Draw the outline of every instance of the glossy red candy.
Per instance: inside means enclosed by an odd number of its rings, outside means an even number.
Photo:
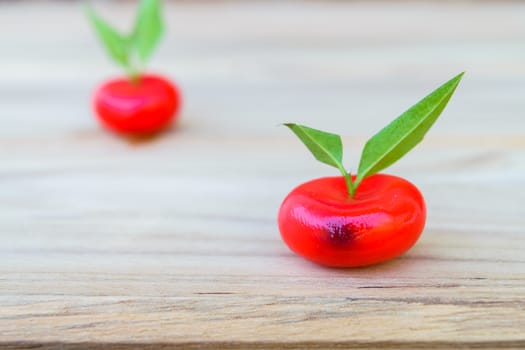
[[[280,208],[278,220],[281,236],[291,250],[307,259],[322,265],[337,267],[358,267],[383,262],[403,254],[417,241],[425,225],[426,211],[424,200],[418,189],[411,183],[399,177],[383,174],[377,174],[364,179],[358,188],[354,198],[349,197],[343,177],[327,177],[313,180],[297,187],[286,197]]]
[[[108,128],[117,132],[129,134],[146,134],[155,133],[166,128],[176,119],[181,103],[181,99],[179,89],[163,77],[154,75],[141,75],[136,83],[125,78],[108,81],[97,90],[94,97],[94,107],[97,115],[102,123]]]

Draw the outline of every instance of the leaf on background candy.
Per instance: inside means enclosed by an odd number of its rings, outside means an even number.
[[[139,7],[136,19],[132,37],[133,44],[142,62],[145,62],[150,57],[161,38],[163,34],[164,30],[160,0],[142,0]]]
[[[442,85],[413,106],[368,140],[362,152],[361,158],[358,170],[358,174],[354,185],[357,188],[362,179],[378,172],[391,165],[402,157],[419,143],[444,109],[459,83],[464,73],[463,72]]]
[[[115,62],[125,67],[129,66],[129,42],[127,38],[119,33],[112,27],[103,20],[90,8],[86,6],[86,13],[108,53]]]
[[[340,168],[342,163],[342,157],[343,151],[341,137],[338,135],[322,131],[293,123],[285,123],[284,125],[291,129],[312,153],[316,159],[323,163],[330,165],[337,168]]]

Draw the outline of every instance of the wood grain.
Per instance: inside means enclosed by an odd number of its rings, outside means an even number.
[[[0,3],[0,121],[0,348],[67,348],[314,349],[525,348],[525,190],[525,98],[525,3],[386,2],[171,2],[166,6],[170,32],[152,65],[175,77],[185,91],[184,113],[179,127],[149,142],[119,139],[100,129],[87,106],[92,89],[105,77],[116,73],[98,48],[76,2],[30,2]],[[306,262],[289,252],[280,239],[275,218],[281,200],[295,186],[311,178],[333,174],[330,169],[313,161],[298,141],[277,123],[290,120],[340,131],[344,136],[348,164],[356,164],[358,150],[372,133],[440,83],[462,70],[468,72],[447,110],[421,146],[389,171],[412,180],[423,191],[428,205],[428,223],[421,240],[409,253],[391,262],[367,268],[345,270],[324,268]],[[99,10],[124,26],[132,12],[129,2],[97,3]]]

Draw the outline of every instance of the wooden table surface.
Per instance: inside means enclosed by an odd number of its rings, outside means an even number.
[[[83,17],[80,2],[23,2],[0,2],[0,347],[94,348],[98,346],[167,348],[181,346],[202,349],[233,348],[370,348],[525,347],[525,3],[513,2],[252,2],[178,2],[167,5],[169,32],[150,66],[176,79],[185,92],[185,104],[180,127],[154,140],[139,142],[120,139],[100,129],[89,109],[91,91],[106,77],[119,73],[104,56]],[[424,194],[428,205],[428,224],[418,244],[403,257],[377,266],[355,269],[328,269],[311,264],[292,254],[280,240],[275,217],[283,197],[295,186],[314,177],[337,174],[335,170],[316,162],[281,122],[294,121],[344,134],[347,166],[354,167],[365,139],[438,85],[464,69],[467,73],[446,111],[420,147],[388,171],[414,181]],[[96,3],[100,12],[125,26],[132,14],[131,2]]]

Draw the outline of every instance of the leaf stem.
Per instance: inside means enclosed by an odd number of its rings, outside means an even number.
[[[140,80],[141,68],[137,63],[136,64],[132,58],[128,58],[128,63],[126,67],[127,76],[133,85],[140,85]]]
[[[127,70],[127,75],[130,81],[133,85],[139,85],[140,81],[139,73],[137,71],[130,69]]]
[[[345,170],[345,169],[342,165],[338,165],[338,168],[340,171],[345,180],[346,185],[348,193],[351,198],[353,198],[355,194],[355,187],[352,181],[351,174]]]
[[[364,178],[358,175],[357,176],[353,184],[354,186],[354,190],[358,190],[357,189],[361,182]]]

